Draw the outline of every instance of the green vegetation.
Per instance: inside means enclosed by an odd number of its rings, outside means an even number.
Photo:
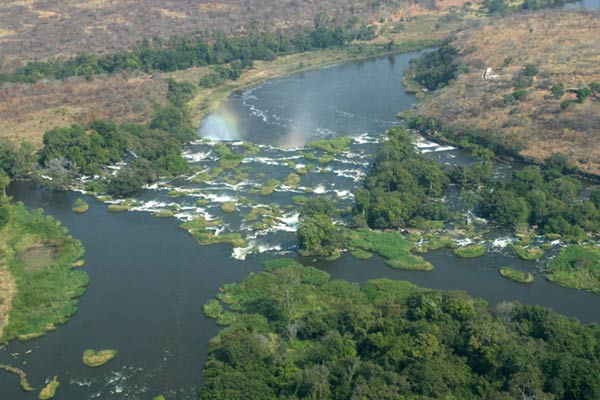
[[[89,209],[89,204],[87,203],[82,199],[77,199],[75,203],[75,207],[73,207],[73,211],[81,214],[87,212]]]
[[[283,182],[284,185],[294,188],[298,187],[301,181],[301,179],[299,175],[295,173],[290,173]]]
[[[233,153],[231,147],[227,145],[223,144],[219,144],[216,149],[216,152],[220,155],[219,163],[221,168],[226,169],[233,169],[237,167],[244,159],[244,155],[242,154]]]
[[[594,324],[587,326],[538,306],[526,306],[515,303],[502,303],[493,309],[462,292],[420,289],[407,282],[383,279],[366,282],[363,286],[332,279],[324,272],[285,259],[268,262],[263,272],[251,274],[241,282],[224,285],[217,297],[230,308],[220,322],[227,325],[210,343],[208,360],[205,367],[206,380],[201,392],[201,399],[341,399],[356,398],[389,400],[406,399],[507,399],[522,398],[523,392],[536,398],[572,399],[597,398],[600,393],[600,362],[596,356],[600,341],[600,328]]]
[[[311,142],[306,145],[307,148],[312,148],[320,150],[330,154],[338,154],[344,151],[350,150],[350,146],[352,139],[348,137],[339,137],[331,139],[321,139]],[[305,157],[310,160],[315,158],[314,154],[310,153],[305,153]],[[312,154],[312,158],[306,156]]]
[[[20,379],[20,386],[24,392],[31,392],[36,390],[36,388],[30,386],[30,385],[27,380],[27,374],[22,370],[18,368],[8,365],[4,364],[0,364],[0,369],[13,374],[17,375]]]
[[[171,80],[168,80],[170,104],[157,109],[151,121],[147,124],[118,123],[100,120],[95,120],[87,125],[74,125],[70,127],[55,128],[45,133],[43,139],[44,147],[40,153],[39,163],[44,167],[38,174],[38,182],[55,190],[64,190],[73,178],[79,174],[92,175],[103,175],[102,167],[106,165],[124,160],[127,155],[134,155],[134,161],[109,180],[106,188],[109,194],[118,197],[124,197],[138,190],[146,183],[152,182],[162,176],[176,176],[188,170],[188,165],[181,156],[183,144],[194,138],[194,130],[188,119],[185,103],[191,94],[191,88]]]
[[[110,204],[107,208],[108,211],[114,213],[129,211],[131,208],[131,203],[126,201],[126,202],[115,204]]]
[[[429,90],[435,90],[448,84],[450,80],[454,79],[457,75],[460,67],[459,62],[458,51],[448,43],[444,43],[438,50],[425,54],[419,58],[410,61],[410,67],[407,73],[407,77]]]
[[[486,253],[486,246],[483,244],[473,244],[454,249],[454,254],[460,257],[465,258],[474,258],[482,256]]]
[[[349,232],[348,247],[354,250],[361,250],[367,252],[374,252],[388,259],[386,263],[390,267],[398,269],[427,270],[433,269],[433,266],[421,257],[410,253],[414,248],[414,243],[405,239],[401,234],[394,232],[382,232],[367,230]]]
[[[425,220],[434,220],[443,221],[449,217],[449,213],[444,205],[438,200],[449,183],[449,179],[440,165],[417,153],[412,144],[406,130],[402,126],[388,130],[389,140],[380,146],[374,163],[365,180],[365,188],[359,190],[355,193],[354,222],[360,227],[368,227],[381,229],[396,228],[419,224]]]
[[[237,210],[235,202],[231,201],[227,201],[222,204],[221,207],[220,207],[223,212],[227,213],[231,213],[236,211]]]
[[[596,294],[600,295],[600,248],[596,247],[581,245],[573,245],[562,249],[558,255],[548,263],[547,267],[549,272],[547,278],[553,282],[566,287],[586,290]]]
[[[172,190],[167,193],[167,196],[171,198],[178,198],[186,196],[186,192],[185,191],[175,190]]]
[[[171,210],[159,210],[155,215],[156,217],[161,218],[169,218],[174,216],[176,214]]]
[[[369,40],[375,36],[375,28],[366,26],[343,28],[330,28],[324,25],[320,25],[312,30],[308,29],[274,33],[263,33],[244,36],[228,36],[218,33],[208,41],[199,35],[192,35],[172,39],[167,47],[159,38],[156,43],[145,42],[136,47],[134,51],[108,54],[101,56],[82,54],[68,61],[31,62],[8,75],[0,75],[0,82],[33,82],[43,79],[63,79],[73,76],[90,76],[94,74],[110,74],[129,70],[158,71],[173,71],[187,69],[195,66],[216,65],[214,73],[200,83],[204,87],[212,87],[222,83],[222,79],[237,79],[244,68],[251,67],[253,60],[273,60],[277,54],[286,54],[324,48],[343,46],[354,40]]]
[[[54,376],[52,380],[42,389],[38,397],[38,399],[43,400],[48,400],[54,398],[57,390],[60,384],[58,380],[57,376]]]
[[[499,270],[500,275],[506,278],[522,283],[531,283],[535,280],[533,274],[524,272],[511,267],[501,267]]]
[[[544,254],[544,250],[539,247],[526,247],[519,245],[513,245],[512,248],[513,252],[520,258],[528,261],[539,260]]]
[[[181,227],[189,232],[192,237],[197,240],[198,244],[205,245],[224,243],[230,244],[234,247],[246,247],[247,243],[241,236],[239,233],[232,233],[215,235],[212,230],[208,229],[209,228],[221,225],[224,223],[220,220],[209,221],[202,217],[197,217],[196,219],[183,223]]]
[[[82,359],[84,364],[90,367],[98,367],[103,365],[114,358],[115,358],[119,351],[111,349],[101,350],[97,351],[92,349],[88,349],[84,351]]]
[[[272,194],[275,190],[277,187],[281,185],[281,182],[275,179],[269,179],[268,181],[264,183],[260,190],[260,195],[263,196],[268,196]]]
[[[205,315],[210,318],[215,319],[219,319],[223,311],[223,308],[218,300],[212,299],[211,299],[203,306],[203,310]]]
[[[353,257],[360,260],[367,259],[371,258],[373,255],[373,253],[360,249],[359,249],[352,251],[351,254]]]
[[[337,213],[334,203],[330,198],[318,197],[307,200],[302,207],[300,214],[300,225],[297,232],[299,253],[304,256],[310,256],[331,257],[338,254],[343,246],[342,230],[333,224],[333,218]]]
[[[54,330],[57,324],[64,323],[77,311],[77,298],[84,293],[89,280],[85,272],[74,269],[75,262],[83,257],[84,250],[79,241],[70,236],[66,228],[49,216],[45,216],[40,209],[29,212],[22,203],[11,204],[5,199],[0,199],[0,274],[6,270],[15,283],[16,291],[12,292],[9,288],[1,288],[0,292],[7,291],[12,294],[12,302],[8,301],[8,321],[3,327],[0,338],[4,342],[16,338],[27,340],[43,335],[47,331]]]

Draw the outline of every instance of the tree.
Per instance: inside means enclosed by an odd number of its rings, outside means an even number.
[[[557,83],[552,86],[551,90],[553,97],[557,99],[561,98],[564,94],[564,85],[561,83]]]
[[[0,170],[0,190],[2,194],[2,197],[5,198],[6,196],[6,189],[10,183],[10,179],[8,175],[1,169]]]
[[[70,184],[76,176],[75,171],[78,169],[70,162],[63,158],[53,158],[47,162],[44,168],[37,172],[36,179],[39,184],[44,188],[55,191],[63,191],[68,190]]]

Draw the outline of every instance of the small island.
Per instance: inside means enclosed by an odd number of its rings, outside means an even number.
[[[92,349],[86,349],[83,354],[83,360],[84,364],[90,367],[97,367],[101,366],[105,364],[109,361],[116,357],[118,351],[110,349],[96,351]]]
[[[500,275],[511,280],[522,283],[531,283],[534,281],[534,277],[532,273],[524,272],[511,267],[501,267],[499,270]]]

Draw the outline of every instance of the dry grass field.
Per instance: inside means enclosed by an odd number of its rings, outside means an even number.
[[[339,25],[346,24],[353,15],[367,23],[398,14],[408,16],[445,10],[451,6],[461,5],[466,0],[356,0],[351,2],[343,0],[156,0],[4,0],[0,2],[0,65],[9,69],[27,61],[69,57],[81,52],[104,53],[128,49],[141,40],[157,37],[166,38],[197,32],[208,32],[219,30],[229,34],[245,34],[249,32],[267,31],[311,25],[325,14],[328,20]]]
[[[574,93],[567,93],[559,98],[553,98],[550,87],[560,82],[567,89],[600,81],[600,15],[596,13],[553,11],[542,12],[508,16],[459,33],[454,37],[453,45],[459,49],[469,72],[461,74],[454,82],[434,94],[418,107],[417,114],[436,118],[445,126],[451,126],[462,132],[470,128],[491,130],[498,139],[519,146],[521,155],[536,161],[543,161],[553,154],[560,153],[567,155],[570,161],[584,172],[592,174],[600,174],[600,99],[591,96],[579,105]],[[534,65],[540,70],[534,77],[532,86],[524,89],[528,92],[523,100],[507,104],[503,98],[515,92],[514,81],[528,63]],[[482,79],[482,73],[486,67],[491,67],[499,79]],[[563,111],[560,104],[566,100],[571,100],[569,107]]]
[[[129,75],[98,76],[88,80],[84,78],[71,78],[64,81],[40,81],[34,84],[4,84],[0,89],[0,138],[6,138],[15,142],[28,141],[36,147],[41,147],[43,134],[46,130],[59,126],[66,126],[76,123],[86,123],[95,118],[111,119],[116,121],[141,122],[147,121],[153,113],[154,107],[166,101],[167,85],[163,79],[155,79],[145,74]]]
[[[361,15],[364,21],[378,25],[379,37],[366,45],[385,46],[391,40],[400,43],[422,40],[441,39],[473,22],[467,8],[459,10],[466,0],[446,0],[431,2],[383,1],[376,7],[366,6],[367,2],[356,2],[351,11],[342,0],[320,1],[249,1],[242,19],[240,7],[247,2],[200,2],[185,0],[160,2],[160,12],[155,14],[159,1],[151,0],[142,2],[101,0],[84,2],[71,0],[55,1],[30,0],[1,2],[0,7],[0,57],[4,66],[17,65],[29,60],[71,56],[82,51],[109,52],[127,48],[142,38],[155,35],[166,37],[202,29],[220,28],[235,31],[249,21],[268,19],[275,23],[268,27],[273,30],[282,18],[293,18],[296,24],[312,24],[316,13],[328,12],[332,19],[347,19],[351,14]],[[33,143],[36,148],[41,147],[43,132],[55,127],[87,122],[94,118],[141,122],[149,120],[155,105],[165,103],[166,85],[163,78],[172,77],[178,80],[192,82],[197,88],[200,78],[213,71],[210,66],[171,73],[151,75],[140,72],[111,76],[95,76],[90,80],[83,78],[70,78],[64,81],[41,81],[34,84],[6,84],[0,87],[0,138]],[[361,55],[349,55],[344,49],[328,50],[282,56],[271,62],[256,62],[255,68],[244,72],[239,80],[216,89],[198,88],[197,95],[190,104],[194,124],[227,96],[229,92],[276,77],[346,61]],[[288,3],[297,4],[286,14],[279,8]],[[268,3],[271,7],[258,10],[259,6]],[[338,3],[342,6],[335,12],[331,11]],[[264,29],[255,24],[249,24],[255,29]],[[89,27],[102,25],[103,29]],[[151,22],[158,17],[159,23]],[[237,26],[231,24],[239,19]]]

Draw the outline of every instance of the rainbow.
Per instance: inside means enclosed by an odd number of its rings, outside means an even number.
[[[212,113],[201,121],[197,133],[203,138],[218,141],[232,141],[241,139],[241,135],[239,129],[239,125],[237,116],[232,111],[225,107],[221,107],[218,111]]]

